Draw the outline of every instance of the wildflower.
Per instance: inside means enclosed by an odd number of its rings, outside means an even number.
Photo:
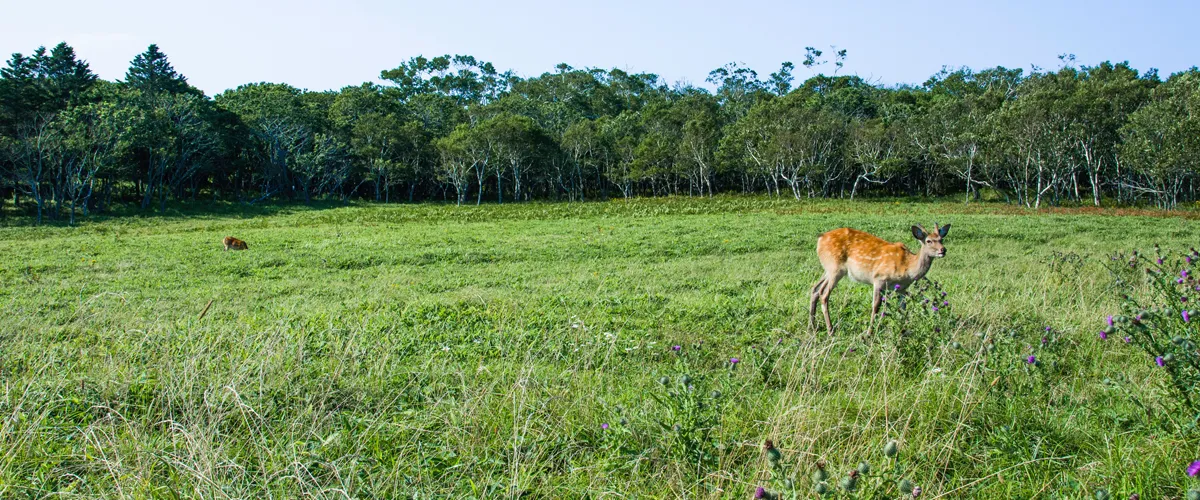
[[[1130,344],[1132,340],[1130,336],[1126,336],[1124,339],[1124,342],[1128,344],[1129,342]]]
[[[848,476],[842,478],[839,484],[842,489],[848,492],[852,492],[856,489],[858,470],[851,470]]]
[[[1183,310],[1181,314],[1184,321],[1186,323],[1190,321],[1190,315],[1189,311],[1185,310]]]
[[[949,305],[948,301],[943,301],[942,306],[944,307],[948,307]]]
[[[1114,326],[1114,322],[1113,317],[1114,316],[1110,315],[1108,316],[1107,317],[1107,324],[1109,327],[1113,327]]]
[[[1160,258],[1158,258],[1157,257],[1156,262],[1158,265],[1162,265],[1163,264],[1163,260]]]
[[[674,351],[678,352],[681,351],[682,347],[679,345],[675,345],[670,348]]]
[[[1158,366],[1161,367],[1165,366],[1166,362],[1162,356],[1156,356],[1155,361]]]
[[[1194,477],[1200,474],[1200,460],[1196,460],[1191,463],[1187,468],[1187,472],[1190,477]]]
[[[780,451],[776,448],[771,440],[767,440],[764,445],[764,450],[769,460],[773,463],[777,462],[781,459],[781,455]]]
[[[1026,362],[1029,364],[1036,364],[1037,360],[1035,355],[1031,355],[1026,358]]]
[[[940,309],[936,306],[932,306],[932,311],[934,312],[938,312],[939,310]]]
[[[1104,331],[1100,331],[1099,334],[1101,340],[1107,340],[1108,336],[1107,332]]]
[[[1043,338],[1042,336],[1041,343],[1044,345],[1048,344],[1049,341],[1047,337],[1044,336]]]
[[[1177,284],[1183,284],[1184,282],[1183,278],[1178,278],[1175,280]]]
[[[812,478],[814,483],[820,483],[824,481],[828,478],[828,474],[825,469],[825,461],[818,461],[816,464],[816,469],[813,473]]]
[[[912,490],[912,496],[914,499],[920,496],[920,495],[922,491],[920,487],[918,486],[914,486]]]
[[[601,425],[601,429],[603,430],[607,430],[609,428],[609,424],[607,423],[602,423]]]
[[[754,496],[755,499],[763,499],[768,498],[768,494],[764,487],[759,486],[756,489]]]
[[[894,284],[894,290],[899,291],[901,289],[901,285],[900,284],[896,284],[895,286]]]
[[[887,442],[884,448],[884,452],[885,456],[889,457],[894,457],[898,452],[898,446],[896,440],[892,440]]]
[[[729,359],[731,360],[730,361],[731,365],[735,365],[740,362],[739,358],[734,357]]]

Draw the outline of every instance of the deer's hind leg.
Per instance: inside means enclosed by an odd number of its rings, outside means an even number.
[[[833,332],[832,323],[830,317],[828,303],[830,294],[837,284],[846,274],[844,270],[838,270],[832,273],[827,273],[826,284],[820,295],[821,308],[826,325],[828,334],[832,336]]]
[[[824,287],[828,281],[826,276],[824,274],[816,283],[813,287],[810,296],[809,321],[809,329],[815,331],[816,315],[816,308],[824,289]]]

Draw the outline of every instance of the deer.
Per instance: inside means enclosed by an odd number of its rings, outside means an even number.
[[[850,228],[839,228],[822,234],[817,241],[817,252],[824,273],[811,290],[809,325],[811,330],[816,330],[816,303],[820,302],[828,334],[833,334],[828,305],[830,294],[842,278],[848,275],[852,281],[871,285],[874,289],[870,316],[866,335],[870,335],[879,312],[883,291],[891,286],[901,291],[927,274],[935,258],[946,256],[946,249],[942,241],[950,231],[950,223],[943,227],[935,223],[936,232],[930,234],[919,224],[911,227],[912,236],[922,244],[915,255],[899,242],[890,242],[869,233]]]
[[[224,250],[227,251],[231,249],[236,250],[247,250],[248,246],[245,241],[235,238],[231,236],[228,236],[223,239]]]

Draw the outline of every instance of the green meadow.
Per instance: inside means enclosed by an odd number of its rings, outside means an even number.
[[[818,463],[827,469],[831,498],[901,498],[897,477],[921,487],[921,498],[1090,498],[1102,487],[1115,498],[1180,498],[1198,484],[1185,470],[1200,454],[1200,435],[1171,394],[1167,375],[1140,351],[1097,334],[1133,284],[1118,286],[1104,265],[1114,252],[1154,248],[1177,253],[1197,244],[1197,214],[1085,210],[1028,211],[998,204],[812,201],[719,197],[461,207],[444,205],[228,206],[164,216],[94,219],[75,227],[35,227],[10,216],[0,232],[0,498],[750,498],[760,485],[781,498],[815,498]],[[845,279],[832,295],[835,335],[808,329],[808,293],[820,273],[814,242],[826,230],[849,225],[916,248],[909,226],[951,223],[946,258],[935,261],[928,277],[946,293],[942,314],[911,317],[938,330],[918,340],[896,318],[865,338],[870,289]],[[837,484],[863,461],[872,466],[853,492]],[[229,234],[249,242],[248,252],[224,252],[219,241]],[[769,438],[780,452],[777,462],[762,446]],[[885,457],[883,444],[893,439],[899,453]],[[1012,348],[988,348],[994,338]]]

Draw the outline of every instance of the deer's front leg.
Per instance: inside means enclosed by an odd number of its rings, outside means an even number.
[[[872,334],[874,323],[879,314],[879,310],[882,299],[882,291],[885,284],[882,282],[876,282],[873,287],[873,298],[870,318],[868,324],[867,335]]]

